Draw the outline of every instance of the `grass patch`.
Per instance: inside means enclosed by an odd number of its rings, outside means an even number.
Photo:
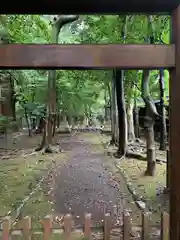
[[[16,156],[15,158],[6,160],[0,162],[0,217],[6,216],[9,211],[12,211],[11,216],[15,218],[16,211],[22,202],[24,198],[26,198],[36,186],[40,180],[42,176],[46,175],[48,171],[52,166],[52,160],[55,160],[57,165],[65,161],[66,157],[65,153],[61,153],[45,154],[38,153],[33,155],[21,156]],[[41,218],[48,213],[49,214],[51,208],[51,204],[46,196],[47,189],[41,187],[35,194],[31,196],[30,200],[27,202],[23,208],[23,215],[28,215],[32,216],[36,221],[40,216]]]
[[[163,165],[157,164],[156,167],[156,175],[153,177],[148,176],[144,176],[144,171],[145,173],[147,163],[144,161],[140,161],[136,159],[125,159],[120,161],[118,165],[123,173],[125,173],[135,189],[139,195],[143,197],[143,198],[146,202],[152,211],[152,220],[155,222],[159,223],[160,219],[160,213],[164,211],[169,212],[169,204],[168,197],[162,194],[158,195],[157,194],[157,189],[165,187],[166,181],[166,164],[161,164]]]
[[[166,164],[163,163],[162,165],[158,164],[156,164],[156,173],[154,177],[147,176],[143,176],[146,169],[147,162],[136,159],[129,159],[125,158],[127,159],[123,159],[118,162],[118,166],[121,170],[118,170],[118,174],[120,177],[121,173],[125,173],[132,184],[138,195],[142,196],[146,203],[149,208],[150,211],[152,211],[151,218],[151,220],[153,224],[160,223],[160,220],[161,212],[169,212],[169,199],[168,195],[164,195],[164,194],[157,195],[157,189],[161,188],[162,190],[166,185]],[[160,159],[164,159],[166,155],[163,151],[156,150],[157,157]],[[117,149],[111,146],[110,145],[107,151],[112,153],[116,152]],[[107,136],[107,134],[103,134],[103,138],[106,142],[110,140],[110,136]],[[115,160],[118,161],[118,159]]]

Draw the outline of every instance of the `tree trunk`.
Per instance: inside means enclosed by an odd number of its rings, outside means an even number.
[[[16,101],[15,94],[14,85],[14,81],[12,77],[10,75],[10,98],[12,113],[12,117],[15,122],[16,120]]]
[[[149,70],[145,70],[143,71],[142,88],[142,97],[145,103],[146,109],[146,113],[144,127],[146,141],[147,153],[147,169],[145,173],[145,175],[152,176],[155,174],[156,160],[155,150],[154,131],[154,124],[155,116],[158,115],[156,108],[150,96],[149,89],[149,76],[150,72]]]
[[[107,89],[105,89],[105,93],[104,98],[105,103],[104,107],[105,113],[105,123],[108,122],[109,118],[108,117],[108,106],[107,101],[108,103],[107,96]]]
[[[82,127],[86,127],[88,124],[88,117],[85,115],[84,115],[82,123]]]
[[[26,108],[24,108],[24,113],[27,125],[28,129],[28,136],[32,136],[31,129],[30,121],[28,116]]]
[[[134,100],[131,98],[128,103],[127,110],[127,118],[128,134],[128,141],[135,141],[135,136],[134,125],[133,114],[134,104]]]
[[[35,134],[41,134],[42,133],[44,128],[45,128],[45,119],[42,117],[41,116],[39,122],[38,127],[35,132]]]
[[[35,118],[32,118],[31,121],[31,129],[34,130],[36,129],[36,125],[37,123]]]
[[[53,121],[53,126],[52,137],[54,137],[55,136],[56,128],[57,115],[55,113]]]
[[[60,125],[60,113],[58,113],[56,117],[57,117],[56,123],[58,124],[56,124],[57,126],[58,129]]]
[[[139,110],[137,106],[136,99],[134,99],[134,106],[133,113],[134,119],[133,117],[134,121],[134,125],[135,135],[136,138],[140,138],[140,134],[139,121],[139,112],[138,114]]]
[[[57,131],[59,133],[70,133],[71,131],[69,124],[67,120],[66,113],[65,112],[61,114],[64,114],[62,115],[61,115],[61,119],[59,127]]]
[[[3,93],[2,95],[3,99],[2,103],[3,107],[3,115],[10,117],[12,117],[14,121],[14,119],[15,115],[14,117],[15,107],[13,98],[14,93],[13,89],[13,85],[12,80],[13,82],[11,75],[7,75],[7,77],[5,77],[2,81],[1,79],[2,86],[3,84],[2,89],[2,93]]]
[[[45,152],[52,153],[52,147],[51,149],[53,134],[53,123],[56,116],[56,70],[50,70],[48,76],[48,97],[47,110],[47,114],[45,128],[45,134],[43,135],[43,139],[45,136],[45,141],[41,141],[45,144],[44,145],[42,148],[42,144],[41,145],[42,149],[44,146],[45,148]],[[54,17],[52,27],[52,41],[51,43],[57,44],[60,31],[60,30],[64,25],[72,22],[78,19],[79,16],[75,15],[59,15],[58,17]]]
[[[51,144],[52,146],[53,131],[53,127],[54,119],[56,116],[56,99],[55,95],[56,89],[56,72],[55,70],[51,70],[49,71],[48,80],[48,97],[47,114],[47,118],[46,135],[45,152],[51,153],[52,151]]]
[[[124,84],[123,80],[124,72],[123,70],[116,70],[115,78],[116,80],[116,91],[117,101],[118,115],[119,133],[119,137],[118,150],[117,154],[121,156],[125,154],[127,149],[127,120],[125,104],[124,89]]]
[[[147,168],[145,174],[149,176],[153,176],[155,174],[156,164],[155,144],[154,137],[154,123],[155,117],[159,115],[158,114],[154,103],[151,98],[149,88],[149,80],[150,72],[149,70],[145,70],[143,71],[142,82],[142,97],[145,103],[146,109],[146,114],[144,126],[146,142],[147,150]],[[151,44],[153,44],[155,39],[154,38],[154,29],[152,16],[148,15],[148,22],[150,35],[148,36],[150,45]]]
[[[111,144],[116,144],[117,142],[116,124],[116,103],[117,105],[116,98],[116,92],[115,77],[113,72],[112,84],[111,91],[111,96],[110,94],[111,98],[110,100],[111,102],[111,129],[112,135]]]
[[[117,100],[117,96],[116,98],[116,122],[115,126],[116,140],[116,145],[118,145],[119,141],[119,126],[118,121],[119,123],[118,117],[118,113]]]
[[[73,118],[71,114],[68,114],[68,116],[66,118],[70,128],[72,127],[73,123]]]
[[[164,103],[164,71],[162,68],[160,71],[159,81],[160,95],[160,116],[161,114],[160,119],[161,119],[160,123],[161,125],[160,134],[160,150],[161,150],[165,151],[166,149],[167,136],[166,121],[166,111]]]
[[[151,113],[149,108],[147,106],[147,110],[145,124],[144,128],[146,141],[147,153],[147,168],[145,174],[146,175],[150,176],[154,176],[155,175],[156,161],[155,147],[154,136],[154,120],[152,115],[151,117]]]
[[[109,91],[108,86],[106,83],[105,90],[105,97],[104,95],[105,107],[104,105],[105,110],[104,125],[104,132],[111,132],[111,113],[109,101],[111,93],[111,91]]]
[[[39,151],[42,150],[46,143],[46,129],[44,126],[44,130],[43,134],[40,145],[35,149],[35,151]],[[46,126],[46,124],[43,125]]]

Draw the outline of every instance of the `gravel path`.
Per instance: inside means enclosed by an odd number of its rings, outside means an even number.
[[[102,149],[94,145],[91,140],[91,134],[88,139],[87,132],[83,138],[83,133],[79,134],[78,133],[70,138],[65,138],[61,144],[62,148],[67,152],[68,158],[65,165],[61,167],[59,171],[57,167],[55,179],[54,199],[55,201],[55,213],[61,214],[72,213],[75,217],[75,222],[78,224],[82,222],[84,218],[84,213],[92,213],[93,223],[99,223],[102,221],[105,212],[110,212],[112,215],[115,222],[117,221],[122,214],[124,203],[124,193],[120,191],[118,184],[113,178],[111,173],[105,168],[103,162],[107,161]]]

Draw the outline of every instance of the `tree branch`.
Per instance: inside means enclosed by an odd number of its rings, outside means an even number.
[[[149,80],[150,70],[145,70],[143,71],[142,80],[142,84],[141,88],[142,94],[141,96],[144,101],[146,105],[149,109],[152,115],[156,116],[160,116],[159,115],[156,108],[154,103],[150,95],[149,88]]]
[[[141,88],[142,94],[141,96],[149,110],[153,117],[154,116],[159,116],[158,112],[157,111],[156,107],[150,95],[149,87],[150,71],[151,70],[143,70],[142,79],[142,83]],[[153,44],[154,42],[154,34],[155,32],[153,24],[153,20],[152,16],[148,16],[148,21],[150,33],[149,34],[149,38],[148,38],[150,43]]]
[[[58,30],[58,35],[59,33],[61,28],[65,25],[73,22],[79,19],[79,15],[59,15],[55,17],[54,16],[52,24],[55,25],[57,30]]]

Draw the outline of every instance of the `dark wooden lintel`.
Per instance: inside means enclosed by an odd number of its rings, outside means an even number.
[[[172,10],[176,8],[179,3],[179,0],[102,0],[88,0],[84,1],[80,0],[73,1],[67,0],[49,0],[29,1],[25,1],[17,0],[15,1],[11,1],[11,5],[8,1],[3,2],[1,9],[1,13],[19,13],[30,14],[35,13],[40,14],[44,13],[53,14],[51,13],[60,14],[114,14],[132,14],[134,13],[139,14],[143,14],[147,13],[152,14],[171,14]]]
[[[67,67],[72,68],[111,68],[134,69],[144,69],[146,68],[151,69],[166,68],[170,68],[175,66],[174,54],[174,45],[122,45],[118,44],[94,45],[82,45],[78,44],[70,45],[58,45],[22,44],[12,44],[7,45],[0,45],[0,67],[5,68],[63,68]]]

